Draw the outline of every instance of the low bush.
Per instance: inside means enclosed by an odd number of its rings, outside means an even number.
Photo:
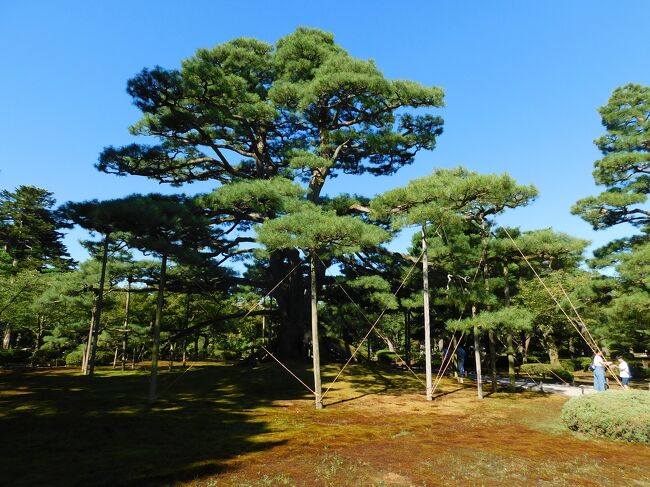
[[[384,350],[380,350],[376,352],[377,361],[381,363],[387,364],[394,363],[399,359],[397,359],[397,355],[395,352],[391,352],[391,351],[386,349]]]
[[[24,364],[28,362],[31,356],[31,350],[15,349],[0,349],[0,366],[10,365],[17,364]]]
[[[563,368],[568,371],[572,373],[576,371],[576,365],[573,359],[560,359],[560,363],[562,367]]]
[[[83,352],[80,350],[76,350],[66,355],[65,361],[67,366],[81,366],[83,358]],[[112,352],[98,350],[96,353],[95,362],[96,365],[108,365],[112,363],[114,356]]]
[[[562,420],[569,429],[593,436],[635,442],[650,443],[650,391],[610,390],[605,392],[575,397],[566,402],[562,411]]]
[[[519,366],[519,373],[526,375],[546,377],[550,379],[559,378],[564,381],[569,382],[573,381],[573,374],[561,366],[548,364],[536,363],[529,363]]]
[[[592,357],[577,357],[573,359],[573,361],[575,366],[574,370],[587,371],[588,371],[593,359]]]
[[[627,360],[628,364],[629,364],[632,377],[637,379],[641,379],[650,378],[650,367],[643,367],[643,362],[640,360]]]

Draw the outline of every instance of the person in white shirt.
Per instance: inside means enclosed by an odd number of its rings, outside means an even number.
[[[628,385],[631,375],[630,369],[628,364],[622,355],[617,356],[618,365],[614,365],[619,368],[620,374],[620,378],[624,389],[629,389]]]
[[[605,365],[611,365],[611,363],[606,361],[605,360],[601,351],[598,351],[595,355],[592,362],[594,379],[594,389],[598,392],[604,392],[606,388],[605,383]]]

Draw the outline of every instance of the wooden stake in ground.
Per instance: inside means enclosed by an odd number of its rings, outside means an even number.
[[[423,297],[424,319],[425,347],[425,361],[426,383],[426,397],[428,401],[432,401],[432,393],[433,389],[432,378],[431,351],[430,320],[429,288],[428,279],[428,260],[427,251],[426,228],[426,223],[422,225],[422,251],[423,255],[422,260],[423,264]]]

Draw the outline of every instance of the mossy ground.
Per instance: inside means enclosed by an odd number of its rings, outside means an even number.
[[[581,438],[564,429],[559,416],[565,397],[548,395],[498,392],[479,402],[472,384],[461,385],[445,378],[432,403],[424,400],[421,384],[409,373],[387,367],[352,365],[325,398],[326,409],[315,411],[310,393],[273,363],[252,368],[215,364],[200,364],[183,374],[180,369],[162,373],[160,402],[149,411],[144,405],[148,378],[146,370],[121,372],[101,368],[95,378],[81,377],[76,369],[55,369],[35,371],[4,371],[0,373],[0,427],[3,449],[0,459],[3,484],[14,485],[172,485],[214,486],[321,485],[501,485],[650,485],[650,446]],[[335,364],[324,368],[325,387],[337,372]],[[310,370],[294,363],[292,367],[309,384]]]

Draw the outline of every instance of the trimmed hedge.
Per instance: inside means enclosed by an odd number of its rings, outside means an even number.
[[[633,442],[650,443],[650,391],[610,390],[605,392],[575,397],[566,402],[562,411],[562,420],[569,429],[593,436]]]
[[[573,379],[573,374],[569,371],[560,366],[548,364],[534,363],[529,363],[523,364],[519,367],[520,374],[527,374],[533,376],[544,376],[550,379],[556,378],[558,377],[567,382],[571,382]]]
[[[108,365],[112,363],[114,357],[113,353],[105,351],[98,350],[96,353],[95,362],[96,365]],[[66,366],[81,366],[82,364],[83,353],[81,350],[77,350],[70,353],[66,356]]]
[[[398,359],[396,353],[386,349],[382,350],[376,351],[376,357],[378,362],[386,364],[395,363]]]

